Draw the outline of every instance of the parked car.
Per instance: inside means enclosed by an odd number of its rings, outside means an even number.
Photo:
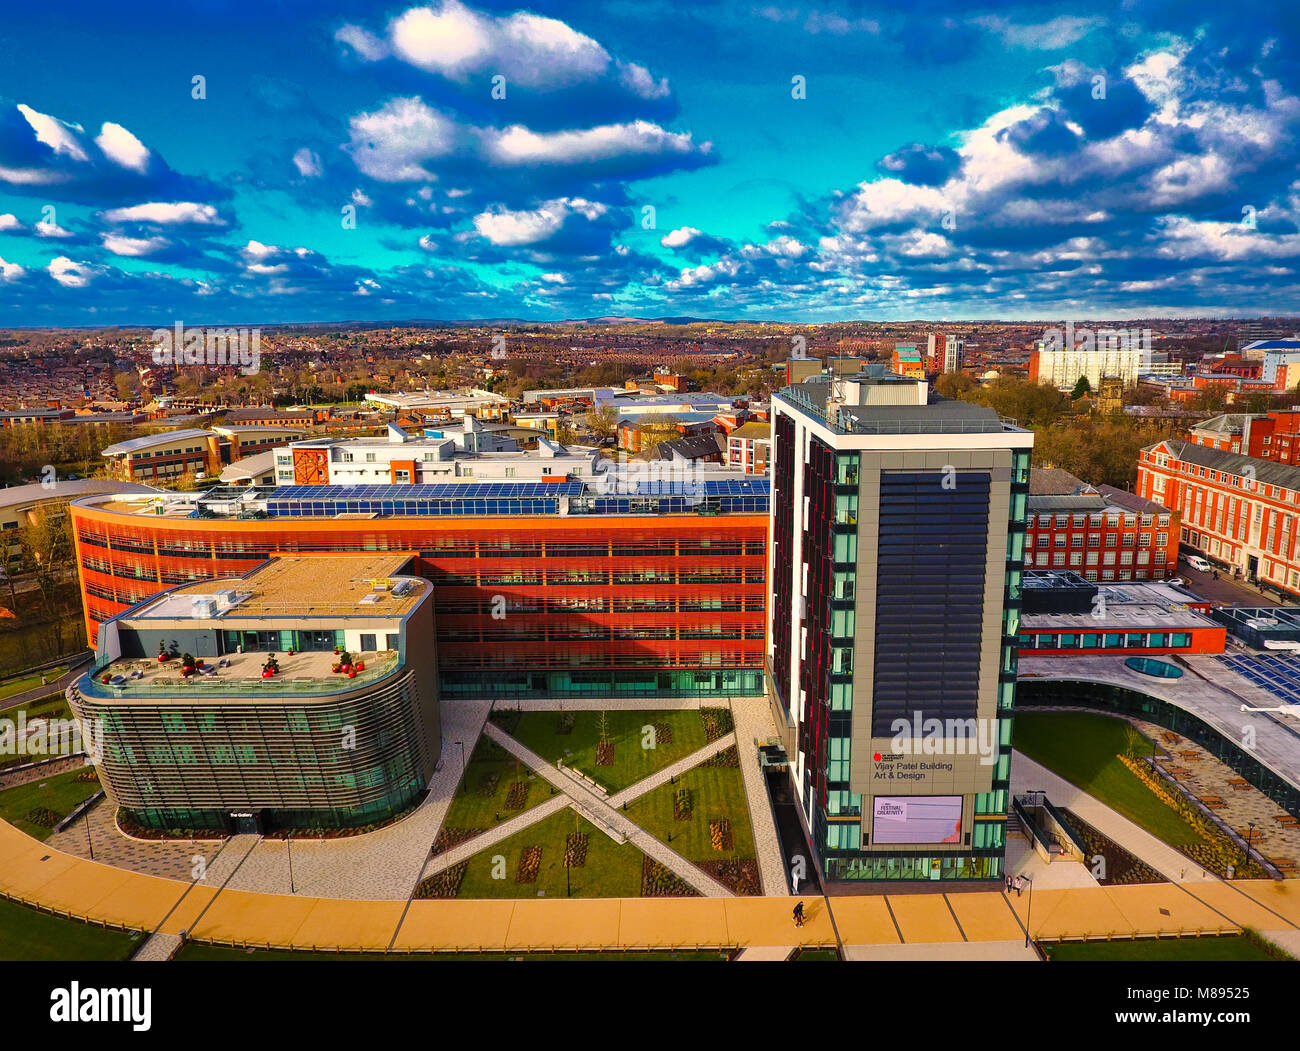
[[[1182,586],[1186,583],[1182,578],[1176,576],[1165,579],[1164,583],[1175,586]]]
[[[1202,557],[1197,555],[1187,557],[1186,561],[1188,565],[1197,570],[1203,572],[1209,572],[1213,570],[1213,566],[1209,561]]]

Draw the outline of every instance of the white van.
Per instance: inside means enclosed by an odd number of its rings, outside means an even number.
[[[1186,558],[1187,564],[1198,571],[1205,572],[1209,572],[1213,570],[1212,564],[1204,558],[1198,555],[1194,555]]]

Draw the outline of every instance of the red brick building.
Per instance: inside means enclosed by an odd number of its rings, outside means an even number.
[[[1178,520],[1170,509],[1156,502],[1108,486],[1094,487],[1059,469],[1039,468],[1031,469],[1030,492],[1027,508],[1025,563],[1027,569],[1069,569],[1092,581],[1160,581],[1173,574],[1178,552]]]
[[[1285,599],[1300,599],[1300,466],[1215,449],[1186,440],[1170,439],[1142,449],[1140,453],[1137,488],[1140,495],[1164,503],[1180,515],[1179,540],[1183,549],[1199,553],[1216,565],[1272,589]]]

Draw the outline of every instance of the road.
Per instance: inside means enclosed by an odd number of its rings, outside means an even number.
[[[1177,569],[1177,575],[1184,580],[1187,588],[1202,598],[1218,605],[1253,606],[1275,606],[1279,604],[1275,599],[1264,594],[1257,588],[1242,581],[1231,580],[1231,572],[1220,570],[1220,579],[1215,580],[1211,572],[1199,572],[1180,560]]]

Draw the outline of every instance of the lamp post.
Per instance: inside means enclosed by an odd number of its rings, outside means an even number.
[[[91,828],[89,820],[89,812],[91,808],[87,807],[83,814],[87,836],[90,860],[94,860],[93,849],[93,841],[91,833]]]
[[[459,746],[462,759],[462,773],[464,773],[467,767],[464,745],[464,741],[458,740],[454,743]]]
[[[1028,882],[1030,886],[1030,895],[1027,910],[1025,929],[1025,948],[1029,948],[1031,926],[1033,887],[1033,880],[1029,877],[1022,874],[1021,878]]]
[[[1255,826],[1255,822],[1248,822],[1248,833],[1246,841],[1246,851],[1245,856],[1243,859],[1243,866],[1249,862],[1251,843]]]
[[[288,865],[291,890],[291,894],[296,894],[293,876],[292,864],[291,837],[290,833],[286,829],[285,837],[286,847],[288,855]]]

